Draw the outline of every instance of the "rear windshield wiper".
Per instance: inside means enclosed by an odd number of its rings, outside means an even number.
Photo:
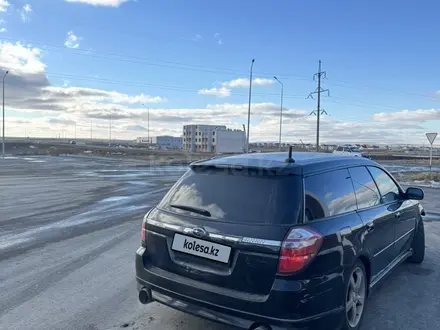
[[[169,206],[173,208],[175,208],[192,212],[200,214],[207,217],[211,217],[211,213],[207,210],[194,207],[190,206],[183,205],[177,204],[170,204]]]

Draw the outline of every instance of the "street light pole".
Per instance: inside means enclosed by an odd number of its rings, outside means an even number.
[[[148,145],[150,145],[150,137],[149,120],[149,116],[150,108],[148,107],[144,104],[142,104],[143,107],[147,108],[147,137]]]
[[[3,110],[2,119],[3,117],[2,126],[2,156],[4,159],[5,155],[5,78],[9,71],[6,71],[3,77]]]
[[[274,79],[281,85],[281,90],[280,115],[280,120],[279,137],[279,149],[281,152],[281,145],[282,127],[282,123],[283,105],[283,91],[284,87],[282,82],[275,76],[274,75]]]
[[[252,79],[253,67],[255,60],[256,59],[252,59],[252,61],[250,71],[249,93],[248,115],[247,132],[247,137],[246,148],[247,154],[249,151],[249,142],[250,124],[250,120],[251,104],[252,86]]]

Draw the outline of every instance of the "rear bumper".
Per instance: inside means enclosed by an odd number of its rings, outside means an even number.
[[[248,300],[231,296],[227,293],[220,294],[206,289],[206,284],[195,287],[180,277],[157,269],[144,264],[142,256],[136,253],[136,275],[138,292],[143,288],[151,290],[153,300],[180,311],[217,322],[248,329],[256,324],[268,325],[273,329],[330,329],[337,328],[344,315],[342,306],[337,306],[335,291],[327,287],[321,294],[310,294],[307,290],[301,289],[299,293],[294,291],[291,286],[279,284],[263,300],[252,297]],[[290,312],[286,310],[313,310],[317,311],[304,315],[297,312]],[[316,306],[320,306],[322,311],[316,310]]]
[[[343,307],[337,308],[315,316],[302,319],[282,319],[273,317],[257,315],[240,310],[233,309],[213,304],[205,301],[197,300],[187,296],[161,288],[138,278],[137,279],[137,287],[139,292],[143,288],[147,288],[151,290],[152,294],[152,300],[177,310],[196,316],[216,322],[244,329],[249,329],[257,324],[270,326],[272,330],[303,329],[336,329],[340,323],[343,316]]]

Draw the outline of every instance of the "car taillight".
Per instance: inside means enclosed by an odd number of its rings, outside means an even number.
[[[145,216],[142,222],[141,233],[141,241],[142,245],[146,246],[146,216]]]
[[[150,214],[153,210],[155,208],[153,208],[149,210],[145,215],[142,222],[141,233],[141,242],[144,247],[146,246],[146,234],[147,224],[147,220]]]
[[[298,227],[290,230],[290,231],[282,243],[278,268],[278,273],[282,274],[293,273],[303,269],[317,254],[322,246],[323,238],[321,234],[315,230],[309,227]]]
[[[141,241],[144,245],[146,242],[146,230],[144,226],[145,225],[142,225],[141,236]]]

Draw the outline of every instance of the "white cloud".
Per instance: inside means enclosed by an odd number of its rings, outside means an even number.
[[[7,31],[7,29],[5,27],[1,27],[0,29],[0,33],[8,32]],[[0,19],[0,26],[1,26],[5,25],[6,21],[2,19]]]
[[[60,118],[48,118],[47,121],[49,124],[53,124],[58,125],[56,124],[63,125],[73,125],[76,123],[73,120]]]
[[[6,0],[0,0],[0,12],[6,12],[8,8],[10,5],[10,3]]]
[[[203,37],[199,34],[197,34],[197,36],[196,34],[192,40],[195,42],[202,41],[203,39]]]
[[[100,102],[123,103],[131,104],[150,103],[157,103],[166,102],[168,99],[157,96],[153,96],[141,94],[132,96],[114,91],[106,91],[97,89],[78,87],[64,87],[48,86],[41,89],[42,97],[48,99],[53,99],[54,101],[66,99],[67,100],[79,100],[82,102]]]
[[[101,104],[92,102],[76,103],[72,100],[68,111],[62,112],[52,112],[49,117],[33,119],[22,119],[28,122],[19,124],[14,122],[10,124],[10,129],[18,135],[22,135],[22,130],[26,128],[32,137],[39,133],[43,136],[49,136],[66,128],[73,136],[73,126],[65,127],[70,121],[77,122],[77,136],[89,137],[90,122],[93,121],[93,133],[95,137],[108,138],[108,119],[112,118],[112,135],[117,138],[133,139],[137,136],[144,135],[147,124],[147,110],[140,107],[132,108],[118,104]],[[425,130],[417,125],[396,123],[390,127],[389,123],[375,122],[356,123],[343,121],[324,115],[321,119],[321,143],[423,143]],[[241,124],[246,122],[248,104],[237,104],[225,103],[208,105],[204,108],[151,108],[150,113],[150,135],[168,135],[181,136],[183,124],[222,124],[232,128],[241,128]],[[250,133],[251,141],[278,141],[279,127],[279,105],[272,103],[253,103],[251,108],[252,118]],[[311,143],[315,142],[316,122],[316,117],[309,116],[306,110],[285,109],[283,120],[283,142],[298,143],[300,139],[305,143]]]
[[[239,78],[234,80],[224,82],[220,85],[227,87],[233,88],[242,87],[249,87],[249,79],[247,78]],[[272,85],[275,81],[271,79],[260,78],[256,78],[252,80],[253,85],[259,86],[263,86]]]
[[[10,70],[10,73],[7,78],[8,94],[8,105],[16,111],[33,112],[37,112],[41,114],[54,113],[84,113],[88,111],[95,111],[103,109],[122,109],[126,107],[123,104],[133,105],[141,103],[155,103],[166,102],[167,98],[142,94],[134,95],[130,95],[114,91],[109,91],[97,89],[78,87],[62,87],[52,86],[46,76],[46,66],[41,60],[41,51],[36,48],[26,47],[20,44],[4,43],[0,43],[0,71]]]
[[[420,109],[416,110],[404,110],[396,112],[387,112],[377,113],[373,115],[373,119],[377,121],[386,122],[416,122],[420,123],[429,120],[440,120],[440,109]]]
[[[147,128],[141,125],[125,125],[124,128],[129,131],[143,132],[147,132],[148,130]]]
[[[197,108],[169,108],[161,107],[159,102],[165,102],[166,98],[142,94],[132,95],[115,90],[110,91],[76,86],[63,87],[53,86],[47,78],[46,66],[43,62],[41,50],[17,43],[0,42],[0,71],[10,70],[6,82],[8,93],[8,108],[23,116],[11,118],[8,125],[7,135],[23,136],[25,129],[30,136],[52,137],[61,134],[61,129],[66,130],[68,135],[73,137],[74,129],[72,122],[76,123],[78,137],[88,137],[90,133],[90,122],[93,122],[93,137],[98,138],[108,138],[108,120],[111,116],[113,123],[112,135],[116,138],[132,139],[144,133],[142,127],[146,127],[148,111],[141,107],[140,103],[152,103],[156,105],[150,109],[150,136],[167,134],[178,136],[182,134],[182,125],[191,123],[202,124],[222,124],[232,128],[241,128],[242,124],[247,122],[248,104],[219,103]],[[321,121],[321,142],[345,143],[367,142],[374,143],[423,143],[426,139],[424,135],[426,130],[420,123],[425,120],[440,119],[440,110],[432,109],[411,111],[403,111],[375,114],[374,120],[359,123],[339,120],[332,116],[322,116]],[[250,132],[251,141],[277,141],[279,132],[279,105],[273,102],[253,103],[251,109],[252,117]],[[310,110],[286,108],[283,111],[283,141],[287,142],[298,143],[300,139],[305,142],[314,143],[316,128],[316,117],[308,116]],[[25,116],[27,112],[38,113],[37,118]],[[217,89],[228,88],[219,84]]]
[[[99,6],[118,7],[124,3],[129,1],[131,0],[65,0],[66,2],[77,3],[90,4],[88,5]]]
[[[64,44],[66,47],[76,49],[80,47],[80,42],[82,39],[82,38],[77,36],[73,31],[69,31],[67,34],[67,36]]]
[[[19,10],[21,19],[24,22],[26,22],[30,20],[30,15],[33,11],[31,6],[32,5],[28,4],[23,5],[23,6],[21,10]]]
[[[221,97],[226,97],[230,96],[233,88],[249,87],[249,78],[239,78],[233,80],[220,83],[220,86],[207,89],[207,88],[199,90],[197,94],[206,95],[211,95]],[[270,79],[260,78],[256,78],[252,80],[254,85],[259,86],[265,86],[270,85],[274,83],[274,81]]]
[[[224,87],[218,87],[220,88],[215,87],[214,88],[206,89],[202,89],[198,91],[198,94],[203,95],[211,95],[221,97],[227,97],[231,95],[231,89]]]
[[[218,45],[222,45],[223,43],[223,39],[220,33],[215,33],[214,35],[214,39]]]
[[[16,74],[27,75],[37,75],[42,73],[45,71],[46,65],[40,61],[41,50],[36,48],[26,47],[19,43],[14,44],[6,42],[0,42],[0,67],[5,68]]]

